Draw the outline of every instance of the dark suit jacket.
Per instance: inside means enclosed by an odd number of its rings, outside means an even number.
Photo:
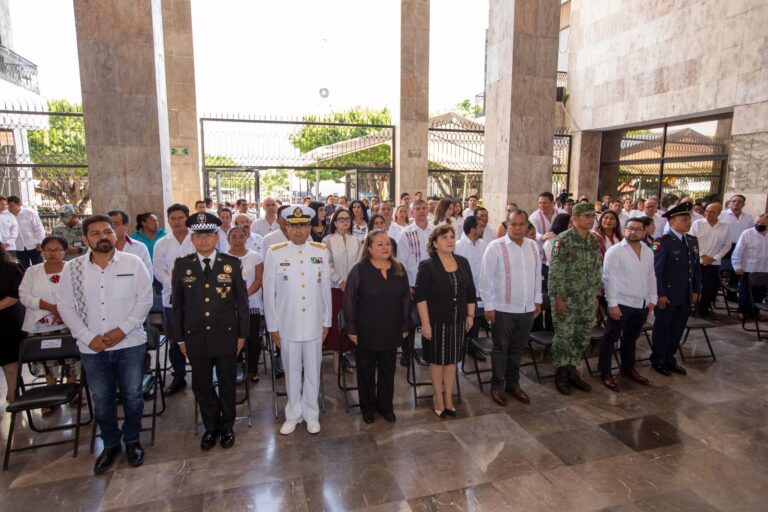
[[[692,293],[701,293],[701,269],[699,261],[699,251],[697,238],[691,235],[686,234],[687,247],[674,233],[668,233],[652,244],[654,251],[654,263],[657,282],[657,293],[659,297],[667,297],[672,305],[690,305],[692,300]]]
[[[427,301],[427,304],[431,323],[449,323],[453,321],[452,317],[454,306],[458,303],[461,319],[467,315],[467,304],[476,303],[476,293],[469,261],[462,256],[454,255],[458,265],[459,280],[458,295],[454,298],[454,291],[448,274],[438,256],[434,255],[427,259],[420,262],[416,279],[415,302]]]
[[[247,289],[240,260],[234,256],[218,253],[207,281],[196,252],[176,259],[172,275],[172,329],[176,342],[186,342],[186,349],[189,357],[217,357],[230,354],[235,357],[238,338],[247,338],[249,331],[249,311]]]

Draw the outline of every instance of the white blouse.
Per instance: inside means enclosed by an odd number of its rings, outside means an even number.
[[[66,327],[61,321],[54,323],[54,315],[50,312],[39,307],[41,299],[49,303],[56,303],[54,296],[54,291],[57,286],[61,276],[61,272],[49,274],[45,273],[44,262],[28,268],[24,275],[19,288],[19,299],[26,309],[22,330],[30,334],[40,334],[62,329]]]
[[[248,250],[246,254],[242,256],[238,256],[242,263],[244,272],[244,278],[246,283],[246,287],[248,288],[254,283],[256,271],[256,266],[263,263],[263,262],[259,254],[252,250]],[[258,309],[260,312],[262,309],[262,290],[260,287],[256,292],[248,296],[250,310]]]
[[[357,262],[361,244],[355,236],[349,233],[342,236],[338,232],[324,237],[323,242],[327,247],[329,254],[329,258],[330,274],[332,287],[337,288],[342,281],[346,281],[349,271],[353,265]]]

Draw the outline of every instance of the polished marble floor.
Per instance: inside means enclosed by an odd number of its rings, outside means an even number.
[[[768,510],[768,345],[726,321],[710,332],[718,362],[704,359],[685,363],[690,375],[664,377],[643,366],[639,369],[653,381],[652,388],[620,382],[623,391],[614,394],[592,378],[593,392],[562,397],[549,381],[537,384],[529,367],[522,382],[533,402],[528,406],[515,402],[501,408],[480,392],[473,377],[460,377],[462,399],[456,419],[438,419],[424,400],[414,407],[403,369],[398,367],[396,390],[396,425],[381,420],[367,426],[357,412],[345,413],[342,396],[326,363],[327,412],[321,416],[322,433],[310,437],[302,426],[288,438],[278,435],[279,422],[273,416],[271,387],[267,379],[252,387],[254,420],[252,427],[238,422],[236,447],[202,452],[192,431],[192,389],[168,399],[168,411],[160,418],[155,446],[144,436],[147,458],[143,467],[131,468],[121,460],[110,473],[97,477],[91,475],[95,456],[88,453],[89,428],[81,434],[85,445],[74,459],[70,447],[60,446],[13,454],[10,469],[0,474],[0,511],[64,510],[205,511],[365,510],[376,511],[508,510],[713,511]],[[684,352],[702,354],[707,351],[701,334],[693,333]],[[0,422],[0,438],[4,446],[9,420],[6,414]],[[18,445],[30,442],[25,423],[18,431]],[[66,407],[55,420],[69,417]]]

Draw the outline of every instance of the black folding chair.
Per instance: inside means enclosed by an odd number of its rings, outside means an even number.
[[[360,403],[350,403],[348,393],[354,391],[358,391],[358,386],[349,386],[347,383],[347,369],[356,370],[357,368],[355,355],[354,351],[344,352],[340,342],[338,352],[340,365],[337,380],[337,384],[343,393],[345,406],[345,411],[348,412],[350,408],[359,407]],[[337,318],[339,332],[346,336],[346,322],[343,311],[339,311]]]
[[[768,287],[768,272],[753,272],[748,275],[748,286],[749,298],[755,323],[755,329],[753,329],[746,327],[746,316],[742,323],[742,328],[749,332],[757,332],[758,341],[765,339],[768,339],[768,335],[763,334],[761,330],[759,316],[761,312],[768,312],[768,305],[764,302],[756,302],[753,293],[753,287]]]
[[[728,298],[729,295],[738,295],[738,283],[731,283],[731,279],[734,274],[732,263],[730,258],[724,258],[721,260],[720,273],[720,289],[718,293],[722,295],[724,302],[724,307],[728,316],[731,317],[731,309],[730,302]],[[715,306],[715,309],[722,309],[721,307]]]
[[[466,348],[463,355],[461,363],[461,370],[463,375],[468,376],[474,374],[477,380],[480,391],[483,392],[483,384],[489,384],[491,380],[483,380],[482,374],[493,372],[491,365],[481,369],[478,364],[478,360],[473,354],[479,353],[489,359],[493,349],[493,341],[487,328],[485,328],[486,336],[471,337],[468,332],[465,338]],[[482,322],[484,319],[483,308],[476,308],[474,322]],[[474,363],[474,370],[467,371],[465,366],[467,354]]]
[[[7,438],[3,469],[7,471],[11,453],[42,447],[74,442],[73,457],[78,455],[80,427],[93,421],[93,409],[87,389],[86,372],[81,372],[79,383],[59,383],[51,385],[26,387],[20,371],[16,384],[16,400],[5,408],[11,415],[10,426]],[[29,336],[21,342],[19,354],[19,364],[57,360],[63,365],[65,359],[79,359],[80,355],[75,339],[69,334],[59,333],[52,335]],[[12,442],[16,424],[17,413],[25,412],[30,427],[33,431],[41,433],[74,428],[75,432],[73,439],[29,445],[12,449]],[[73,401],[77,402],[75,422],[44,428],[37,427],[32,418],[31,411],[44,408],[57,407]],[[90,417],[86,423],[81,422],[82,400],[84,389]]]
[[[683,362],[689,359],[711,358],[715,362],[716,358],[714,351],[707,333],[707,330],[711,328],[717,327],[717,324],[708,320],[692,316],[690,316],[687,321],[685,334],[679,346],[678,351]],[[709,355],[690,355],[686,358],[682,350],[682,348],[687,342],[690,332],[695,329],[701,330],[703,334],[709,350]]]
[[[151,412],[144,412],[141,418],[151,418],[151,424],[147,427],[142,427],[141,432],[151,432],[151,436],[150,445],[154,446],[156,434],[157,417],[163,414],[166,408],[165,397],[163,386],[163,371],[160,362],[160,355],[162,347],[167,342],[165,338],[161,338],[160,332],[156,327],[144,325],[147,338],[146,347],[148,353],[154,352],[154,368],[145,369],[142,379],[142,394],[145,398],[150,396],[152,400],[152,408]],[[92,427],[90,447],[90,453],[94,453],[96,438],[102,436],[95,421]],[[117,401],[120,402],[122,396],[119,389],[116,394]],[[158,395],[161,403],[161,409],[158,411]],[[125,419],[120,416],[119,421]]]
[[[418,388],[425,386],[432,386],[432,381],[417,381],[416,366],[424,367],[428,367],[429,363],[425,360],[422,347],[415,348],[415,335],[413,339],[410,343],[410,350],[411,354],[410,363],[407,372],[407,381],[412,388],[414,402],[414,406],[417,406],[418,400],[434,398],[434,394],[418,394]],[[421,328],[421,322],[416,308],[413,307],[411,317],[411,324],[414,329],[420,332]],[[461,392],[460,388],[458,364],[456,366],[456,391],[453,395],[457,397],[457,403],[461,403]]]

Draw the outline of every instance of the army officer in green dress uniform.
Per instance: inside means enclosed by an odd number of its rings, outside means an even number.
[[[192,369],[192,387],[201,411],[205,432],[201,440],[201,449],[207,450],[213,447],[220,436],[221,446],[228,449],[236,442],[233,427],[236,416],[236,367],[238,354],[243,349],[249,328],[249,307],[247,291],[240,260],[233,256],[216,252],[217,231],[222,221],[212,214],[202,212],[189,216],[187,223],[196,252],[176,259],[172,276],[172,301],[173,334],[183,355],[189,359]],[[215,366],[218,383],[218,395],[214,387],[212,370]]]

